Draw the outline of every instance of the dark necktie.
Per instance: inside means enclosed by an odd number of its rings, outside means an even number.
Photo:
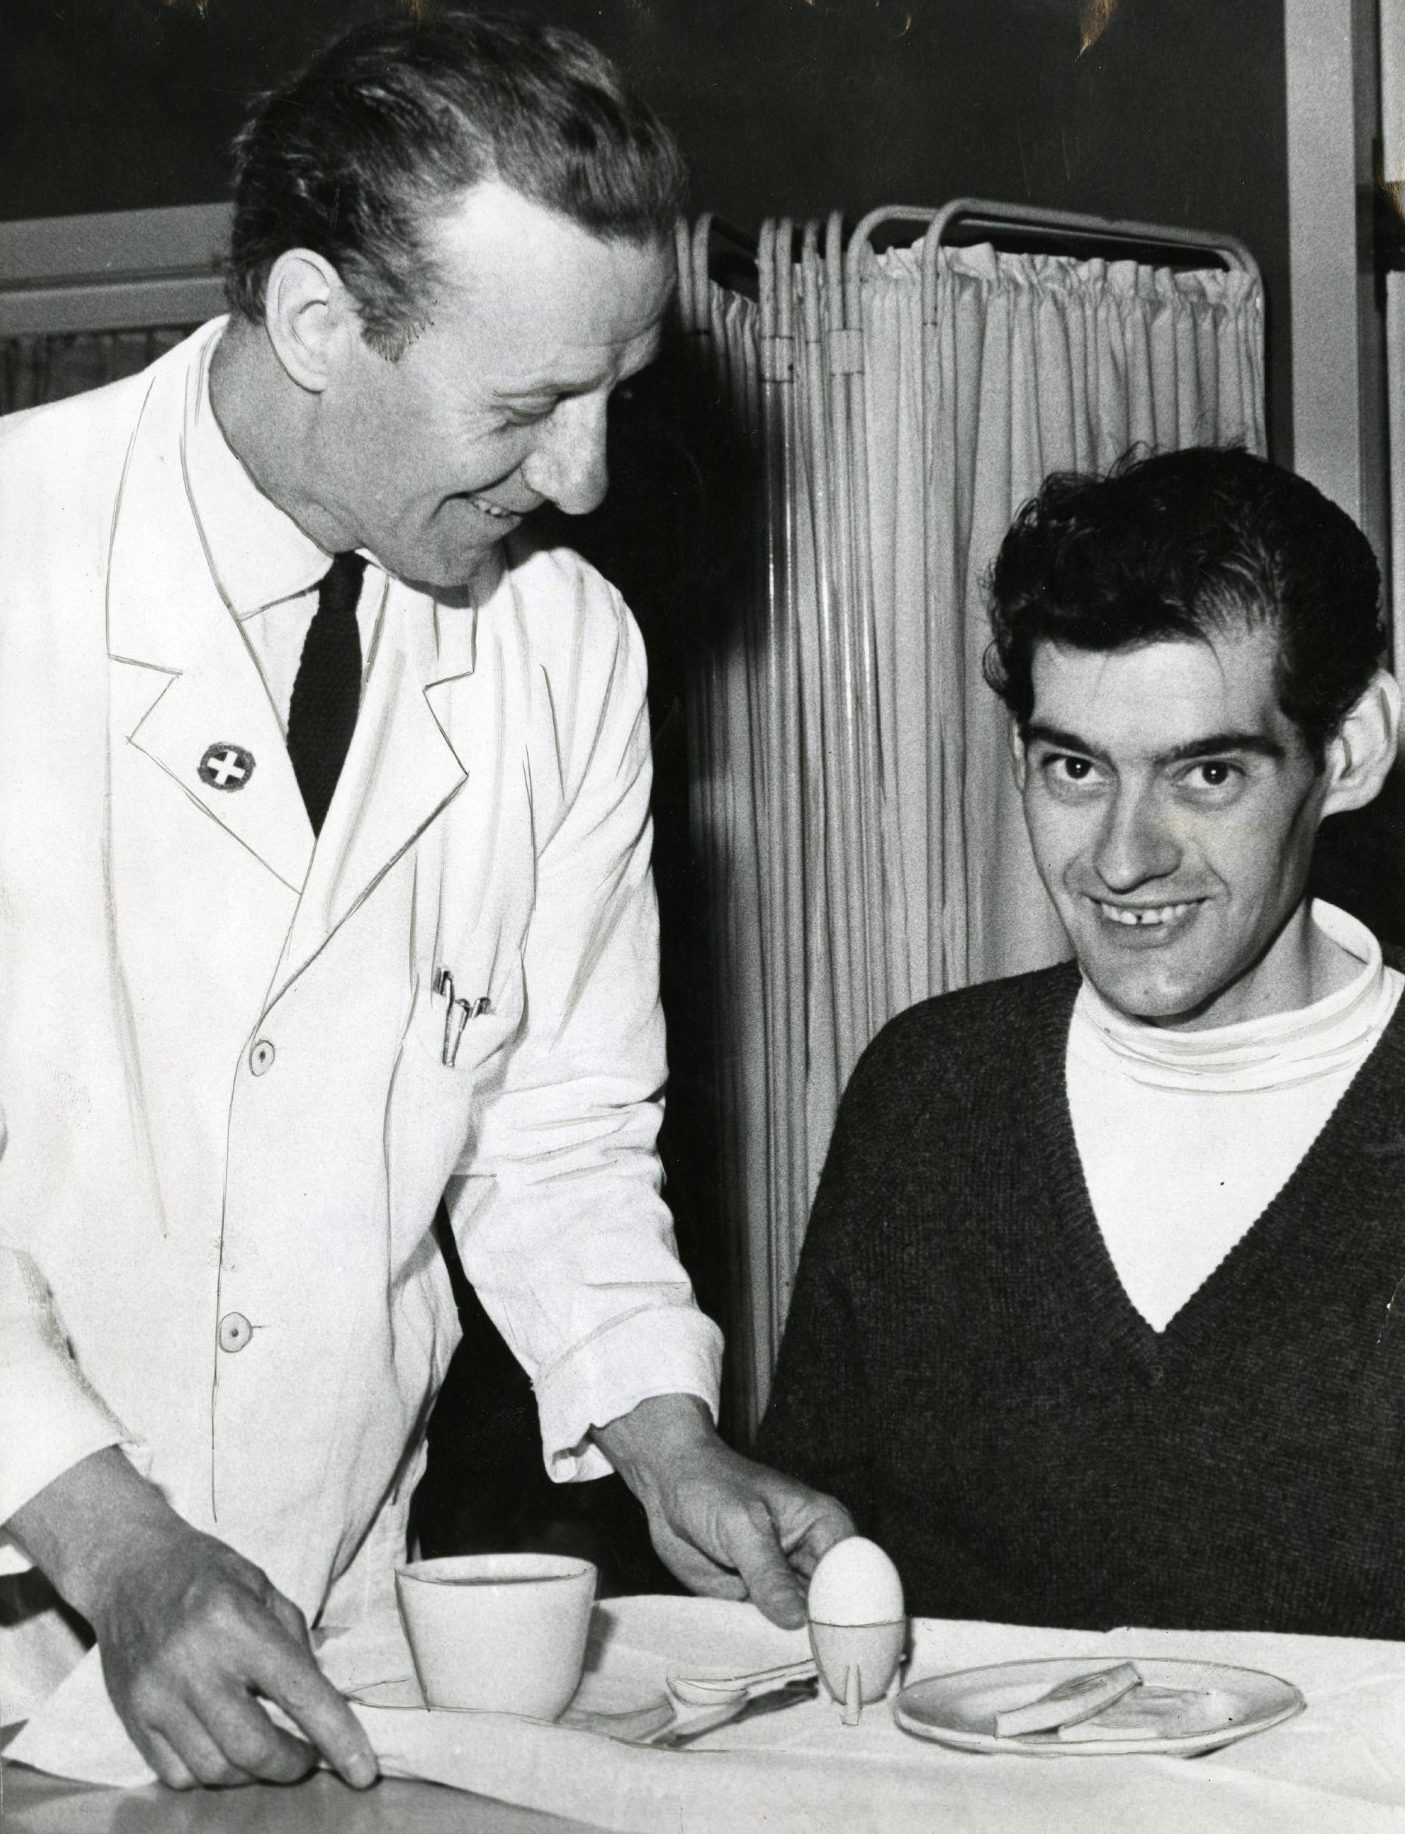
[[[365,565],[364,559],[353,551],[335,555],[331,567],[319,584],[317,609],[308,628],[290,701],[287,743],[295,774],[314,833],[319,834],[334,792],[356,722],[361,688],[362,658],[356,611]]]

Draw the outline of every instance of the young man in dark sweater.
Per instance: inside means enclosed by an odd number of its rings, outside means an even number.
[[[812,1218],[759,1455],[838,1496],[898,1562],[915,1613],[1096,1628],[1130,1624],[1405,1637],[1400,1548],[1405,1492],[1405,1018],[1396,1011],[1403,980],[1366,929],[1305,890],[1320,821],[1373,799],[1393,761],[1400,694],[1382,670],[1379,574],[1361,532],[1306,482],[1239,451],[1187,450],[1120,467],[1105,479],[1054,477],[1014,523],[992,571],[990,681],[1010,709],[1013,765],[1039,870],[1077,962],[933,999],[894,1019],[868,1049],[847,1090]]]

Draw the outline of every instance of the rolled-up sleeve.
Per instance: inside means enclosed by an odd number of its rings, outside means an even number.
[[[535,1383],[547,1469],[558,1481],[596,1476],[610,1468],[587,1434],[651,1396],[676,1392],[698,1395],[715,1413],[721,1362],[721,1333],[698,1307],[678,1256],[656,1148],[666,1073],[664,1027],[658,992],[657,909],[650,872],[650,759],[643,651],[637,628],[615,593],[596,580],[587,636],[548,682],[556,767],[563,790],[556,818],[538,847],[536,898],[523,953],[526,1017],[500,1092],[486,1111],[472,1161],[451,1181],[448,1200],[463,1263],[489,1314]]]

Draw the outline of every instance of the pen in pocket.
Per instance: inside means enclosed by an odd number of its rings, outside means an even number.
[[[469,1019],[479,1017],[491,1011],[491,1000],[486,994],[475,998],[456,997],[454,980],[451,970],[442,966],[433,978],[432,986],[434,993],[445,996],[446,1006],[441,1058],[445,1067],[454,1068],[465,1027]]]

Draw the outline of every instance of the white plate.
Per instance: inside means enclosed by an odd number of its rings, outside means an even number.
[[[638,1684],[615,1680],[596,1674],[587,1674],[570,1705],[556,1723],[573,1729],[591,1731],[633,1742],[646,1740],[674,1721],[675,1709],[666,1696],[642,1689]],[[347,1697],[358,1704],[372,1708],[427,1712],[417,1679],[411,1676],[370,1683],[351,1690]]]
[[[1006,1663],[936,1676],[907,1685],[894,1700],[893,1717],[901,1730],[965,1751],[1043,1757],[1156,1754],[1192,1757],[1280,1724],[1306,1705],[1297,1687],[1262,1671],[1193,1661],[1125,1656],[1117,1654]],[[995,1712],[1027,1703],[1060,1682],[1125,1660],[1133,1660],[1147,1688],[1171,1688],[1203,1693],[1187,1729],[1174,1736],[1060,1740],[1055,1732],[1000,1738],[994,1734]]]

